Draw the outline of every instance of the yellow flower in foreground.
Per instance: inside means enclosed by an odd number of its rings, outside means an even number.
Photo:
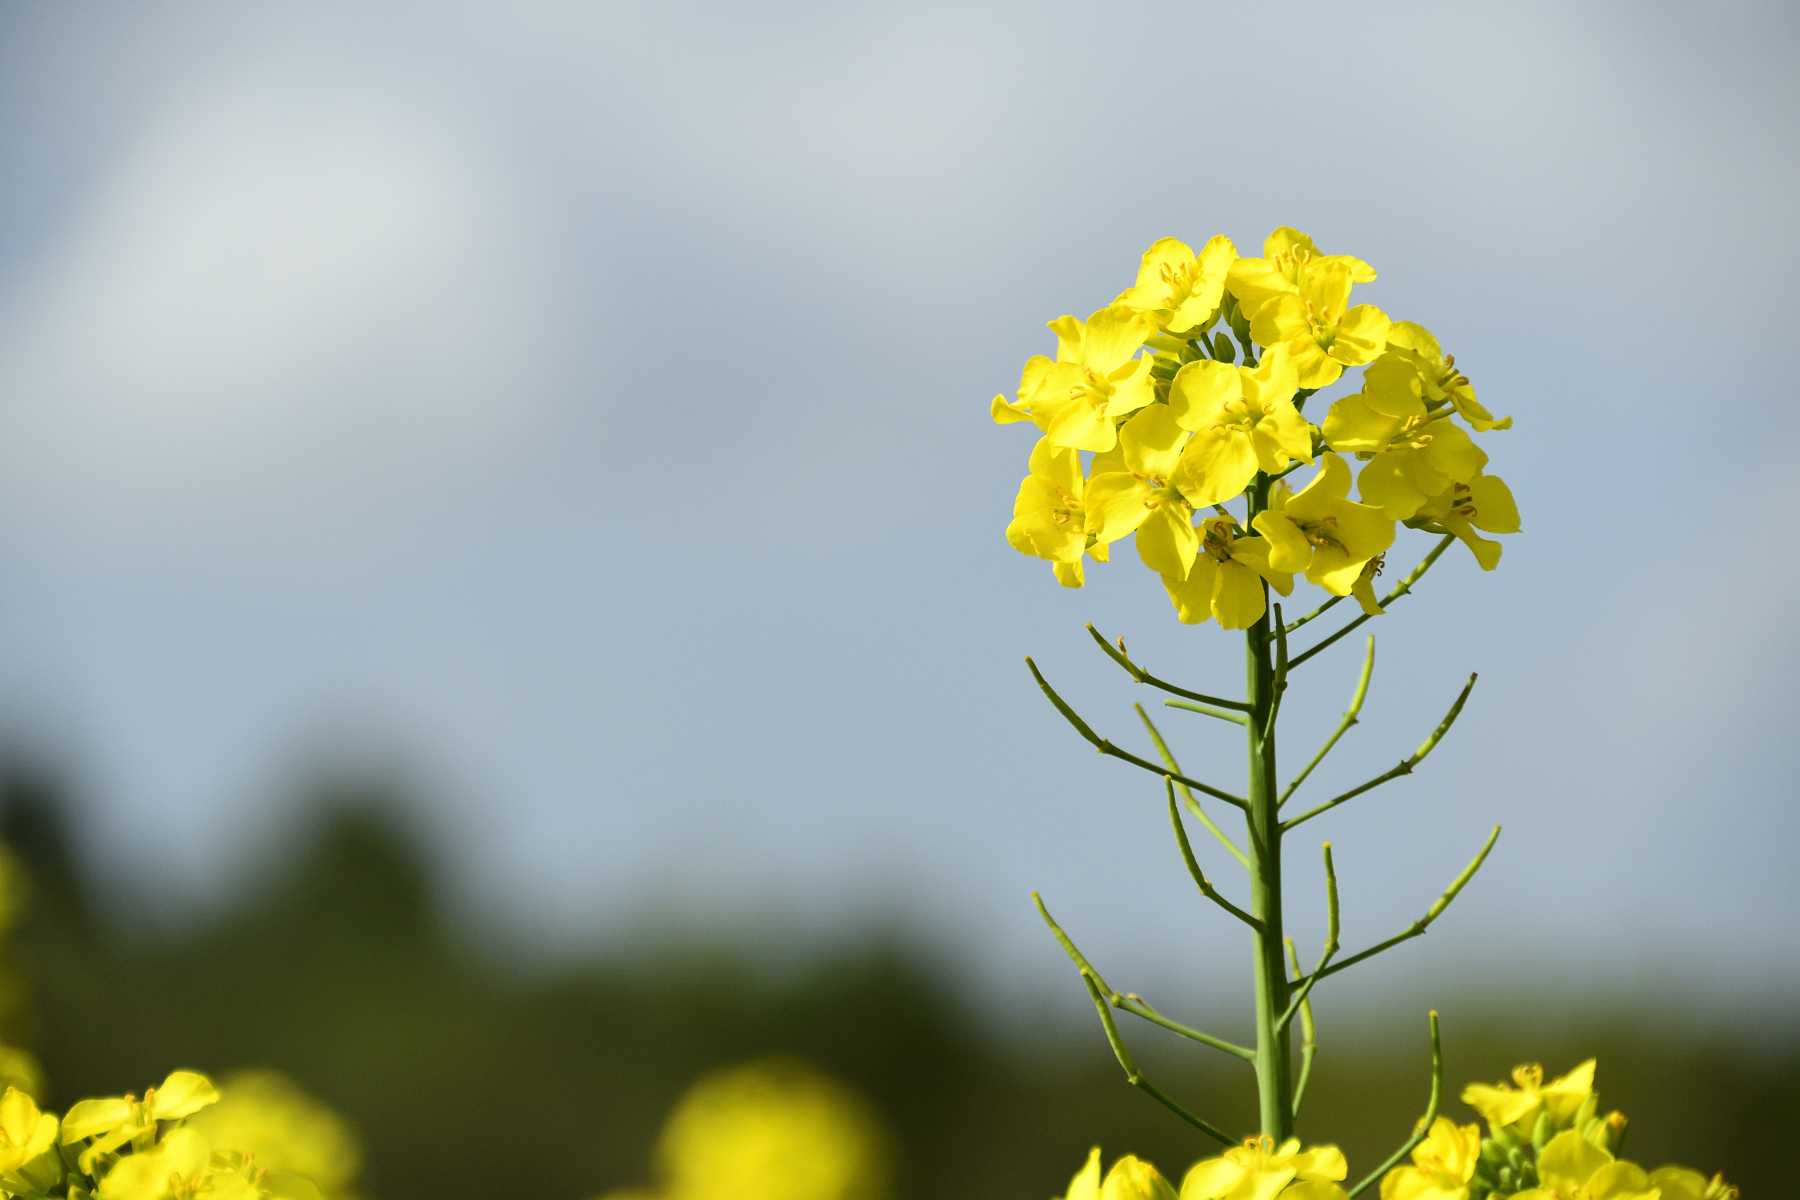
[[[1254,369],[1209,360],[1185,364],[1171,382],[1168,406],[1178,424],[1196,434],[1183,453],[1174,483],[1196,508],[1224,502],[1241,493],[1259,469],[1271,473],[1282,471],[1295,459],[1312,461],[1312,431],[1291,402],[1299,384],[1290,355],[1283,347],[1269,350]]]
[[[1119,1158],[1102,1179],[1100,1148],[1094,1146],[1080,1171],[1073,1177],[1063,1200],[1177,1200],[1174,1189],[1152,1164],[1130,1155]]]
[[[1286,346],[1293,356],[1301,388],[1320,389],[1336,381],[1345,367],[1369,363],[1384,351],[1391,321],[1378,307],[1365,304],[1352,307],[1348,305],[1354,270],[1342,261],[1316,260],[1300,269],[1297,291],[1275,296],[1259,309],[1251,322],[1252,337],[1265,347]]]
[[[1171,484],[1189,434],[1178,425],[1168,406],[1156,405],[1136,413],[1120,428],[1118,452],[1097,458],[1087,487],[1086,504],[1091,528],[1098,542],[1111,543],[1136,533],[1139,557],[1151,569],[1164,576],[1185,580],[1199,547],[1199,537],[1193,525],[1194,509]]]
[[[1413,369],[1417,382],[1418,394],[1429,406],[1448,401],[1477,432],[1509,429],[1513,418],[1496,418],[1478,402],[1472,383],[1456,366],[1454,355],[1445,355],[1435,337],[1424,326],[1411,322],[1393,322],[1387,336],[1388,353],[1403,356]]]
[[[1510,490],[1500,478],[1482,474],[1465,483],[1457,483],[1445,492],[1428,500],[1416,515],[1416,519],[1434,523],[1469,546],[1483,570],[1493,570],[1501,559],[1502,545],[1476,534],[1477,529],[1492,533],[1508,534],[1520,531],[1520,519]]]
[[[228,1076],[222,1081],[220,1101],[191,1118],[186,1125],[207,1137],[213,1145],[246,1154],[262,1170],[300,1175],[313,1181],[325,1195],[339,1195],[350,1190],[360,1170],[362,1152],[354,1132],[340,1116],[308,1095],[286,1077],[273,1071],[247,1071]]]
[[[1488,455],[1475,445],[1469,434],[1449,419],[1453,410],[1442,406],[1430,413],[1417,394],[1391,381],[1398,374],[1417,381],[1410,364],[1390,353],[1377,360],[1365,373],[1363,391],[1334,401],[1321,428],[1324,438],[1333,450],[1373,457],[1359,477],[1359,494],[1365,502],[1377,505],[1398,521],[1413,517],[1430,497],[1443,493],[1456,483],[1468,483],[1488,461]]]
[[[725,1195],[737,1200],[879,1200],[891,1194],[891,1159],[887,1137],[861,1097],[801,1063],[770,1062],[727,1070],[700,1081],[681,1099],[664,1128],[657,1149],[667,1200],[712,1200]]]
[[[1055,446],[1099,452],[1110,451],[1116,444],[1116,420],[1153,402],[1152,356],[1135,357],[1153,328],[1151,319],[1123,305],[1104,308],[1083,322],[1071,316],[1060,317],[1049,326],[1058,335],[1057,361],[1037,357],[1028,362],[1022,376],[1017,403],[1008,403],[1003,396],[995,396],[991,413],[998,424],[1031,419]]]
[[[1230,264],[1226,287],[1238,301],[1245,318],[1253,319],[1261,308],[1280,295],[1298,293],[1300,273],[1310,264],[1319,261],[1336,263],[1347,269],[1352,283],[1373,282],[1377,276],[1373,267],[1359,258],[1347,255],[1322,256],[1308,235],[1294,228],[1283,226],[1276,229],[1265,239],[1262,258],[1240,258]]]
[[[1481,1138],[1477,1124],[1459,1126],[1447,1118],[1437,1117],[1425,1138],[1412,1152],[1413,1164],[1394,1168],[1383,1178],[1380,1192],[1381,1200],[1467,1200],[1479,1157]]]
[[[1145,313],[1170,333],[1179,334],[1209,325],[1218,312],[1229,268],[1238,255],[1230,239],[1220,234],[1210,239],[1197,255],[1189,245],[1171,236],[1157,240],[1143,255],[1135,285],[1120,295],[1114,303]]]
[[[1271,569],[1269,544],[1264,538],[1243,536],[1231,517],[1218,517],[1205,520],[1201,533],[1201,548],[1184,580],[1164,575],[1163,582],[1182,624],[1197,624],[1213,618],[1225,629],[1245,629],[1261,618],[1267,605],[1262,583],[1266,582],[1284,596],[1292,593],[1292,574]]]
[[[45,1190],[55,1185],[62,1175],[61,1164],[55,1153],[59,1124],[56,1114],[41,1112],[32,1097],[10,1086],[0,1098],[0,1188],[9,1193],[27,1193]]]
[[[1658,1188],[1642,1168],[1631,1162],[1615,1160],[1610,1153],[1587,1140],[1578,1131],[1570,1129],[1552,1138],[1538,1156],[1537,1167],[1540,1183],[1538,1187],[1517,1193],[1512,1200],[1660,1200]]]
[[[1247,1139],[1243,1145],[1227,1150],[1222,1156],[1198,1162],[1183,1179],[1179,1200],[1269,1200],[1284,1194],[1290,1197],[1341,1194],[1335,1187],[1288,1188],[1294,1182],[1329,1186],[1346,1178],[1347,1162],[1336,1146],[1328,1145],[1303,1150],[1298,1139],[1290,1139],[1278,1145],[1265,1135]]]
[[[141,1102],[132,1095],[84,1100],[73,1105],[61,1120],[61,1142],[66,1146],[85,1139],[93,1139],[79,1159],[84,1170],[91,1170],[96,1159],[143,1135],[152,1134],[158,1121],[178,1120],[192,1115],[217,1101],[219,1094],[209,1078],[194,1071],[179,1070],[171,1072],[161,1084],[147,1089]]]
[[[1255,517],[1252,526],[1270,543],[1269,566],[1280,572],[1304,571],[1309,580],[1337,596],[1350,596],[1364,578],[1366,565],[1393,545],[1395,522],[1378,508],[1349,500],[1350,473],[1342,458],[1333,453],[1320,457],[1318,474],[1298,493],[1290,493],[1285,483],[1277,483],[1271,492],[1269,508]]]
[[[1496,1128],[1511,1127],[1528,1133],[1539,1112],[1548,1111],[1552,1122],[1561,1125],[1571,1120],[1592,1091],[1597,1061],[1590,1058],[1546,1085],[1543,1081],[1543,1067],[1536,1063],[1524,1064],[1513,1069],[1513,1086],[1472,1084],[1464,1089],[1461,1098]]]
[[[1082,555],[1090,551],[1089,520],[1086,504],[1086,487],[1078,452],[1052,445],[1047,439],[1040,439],[1030,455],[1027,476],[1022,482],[1014,503],[1013,517],[1006,530],[1007,542],[1022,553],[1053,562],[1059,580],[1067,586],[1082,586]],[[1096,556],[1104,558],[1104,545]]]
[[[1717,1173],[1709,1181],[1700,1171],[1678,1166],[1663,1166],[1650,1173],[1650,1180],[1661,1192],[1660,1200],[1737,1200],[1739,1190],[1728,1183]]]

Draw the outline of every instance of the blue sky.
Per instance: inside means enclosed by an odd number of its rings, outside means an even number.
[[[1092,619],[1167,673],[1207,688],[1238,678],[1236,639],[1176,626],[1154,581],[1128,560],[1070,594],[1000,540],[1030,438],[987,423],[987,403],[1048,340],[1043,321],[1105,303],[1156,236],[1230,234],[1245,251],[1288,223],[1381,269],[1368,299],[1433,327],[1514,431],[1487,441],[1526,518],[1499,573],[1483,577],[1459,551],[1378,629],[1381,659],[1368,712],[1319,785],[1355,783],[1415,745],[1471,669],[1484,675],[1460,726],[1422,772],[1318,824],[1339,846],[1349,943],[1382,936],[1422,910],[1498,819],[1508,827],[1488,870],[1404,968],[1432,981],[1499,959],[1584,991],[1653,979],[1729,1014],[1776,1009],[1800,977],[1792,919],[1794,631],[1792,317],[1796,17],[1786,5],[1302,6],[1275,23],[1252,7],[600,5],[468,7],[117,7],[106,21],[55,6],[9,9],[0,41],[0,564],[0,730],[76,763],[93,855],[125,881],[163,880],[168,915],[223,897],[295,828],[281,782],[318,755],[402,765],[419,780],[472,921],[550,947],[610,939],[657,912],[730,928],[746,913],[808,935],[897,908],[946,941],[977,989],[1008,996],[1068,982],[1025,897],[1036,886],[1109,973],[1172,978],[1234,936],[1194,904],[1166,838],[1155,781],[1086,752],[1039,699],[1020,662],[1030,652],[1105,732],[1129,732],[1133,692],[1080,631]],[[1357,664],[1350,646],[1321,657],[1288,714],[1290,756],[1308,754],[1348,695]],[[1236,771],[1237,746],[1170,713],[1193,770]],[[1296,891],[1299,927],[1316,934],[1316,884]]]

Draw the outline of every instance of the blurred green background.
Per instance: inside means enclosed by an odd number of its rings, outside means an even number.
[[[1148,1155],[1173,1173],[1208,1146],[1121,1080],[1075,981],[1030,1011],[1001,1011],[970,999],[942,956],[898,912],[849,939],[796,946],[772,926],[761,939],[711,934],[689,922],[642,930],[584,961],[522,962],[504,946],[472,942],[445,907],[446,885],[390,783],[346,778],[314,783],[307,798],[310,827],[217,916],[153,933],[101,914],[96,893],[110,885],[82,868],[62,784],[43,764],[15,761],[0,776],[0,833],[35,868],[34,895],[18,948],[31,998],[26,1040],[43,1055],[54,1103],[141,1086],[176,1063],[208,1069],[276,1065],[353,1119],[368,1143],[367,1192],[378,1197],[582,1196],[647,1181],[650,1146],[673,1099],[708,1068],[773,1053],[803,1055],[863,1091],[891,1124],[900,1147],[903,1197],[1047,1197],[1059,1193],[1090,1144]],[[1464,994],[1442,998],[1448,1084],[1503,1078],[1515,1060],[1540,1057],[1553,1072],[1598,1054],[1602,1099],[1631,1115],[1628,1153],[1721,1168],[1751,1196],[1778,1196],[1789,1174],[1780,1148],[1800,1115],[1800,1024],[1737,1030],[1707,1026],[1644,995],[1631,1012],[1534,1007],[1530,972],[1468,973]],[[1302,1130],[1335,1137],[1362,1171],[1387,1152],[1422,1108],[1426,1076],[1421,1004],[1399,1003],[1373,1020],[1335,1016],[1323,996],[1321,1050]],[[1215,1117],[1253,1111],[1248,1072],[1127,1024],[1126,1034],[1163,1084]]]

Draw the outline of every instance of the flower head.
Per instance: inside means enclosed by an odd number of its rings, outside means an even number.
[[[1151,356],[1135,357],[1153,328],[1151,319],[1128,307],[1116,305],[1098,311],[1084,322],[1065,315],[1049,325],[1059,340],[1055,362],[1039,356],[1029,361],[1023,371],[1017,401],[1009,404],[1002,395],[994,398],[992,414],[998,424],[1031,419],[1054,446],[1100,452],[1111,450],[1116,443],[1116,419],[1154,402]]]
[[[1571,1129],[1558,1134],[1546,1144],[1537,1159],[1539,1186],[1516,1194],[1512,1200],[1660,1200],[1660,1192],[1647,1173],[1635,1163],[1615,1159],[1611,1153],[1583,1137],[1579,1131]]]
[[[1255,517],[1252,526],[1270,543],[1270,567],[1283,572],[1304,572],[1309,580],[1337,596],[1350,596],[1364,576],[1365,567],[1393,544],[1395,522],[1378,508],[1349,500],[1350,474],[1342,458],[1335,454],[1322,455],[1316,476],[1297,493],[1290,493],[1285,483],[1277,483],[1271,494],[1269,508]]]
[[[1459,1126],[1447,1118],[1439,1117],[1433,1123],[1424,1140],[1412,1150],[1412,1164],[1395,1167],[1382,1179],[1380,1200],[1467,1200],[1480,1156],[1481,1139],[1479,1125]]]
[[[1208,240],[1197,255],[1188,244],[1170,236],[1158,240],[1143,254],[1136,283],[1114,301],[1154,318],[1159,327],[1177,335],[1210,325],[1218,312],[1228,271],[1238,255],[1230,239],[1220,234]]]
[[[1563,1125],[1571,1121],[1592,1092],[1597,1060],[1589,1059],[1546,1084],[1542,1064],[1530,1063],[1517,1066],[1512,1073],[1513,1084],[1471,1084],[1464,1089],[1461,1098],[1497,1129],[1510,1127],[1528,1133],[1539,1112],[1548,1112],[1554,1125]]]
[[[1212,361],[1194,361],[1182,367],[1171,382],[1168,406],[1176,422],[1196,435],[1181,456],[1175,484],[1197,508],[1223,502],[1242,493],[1259,469],[1271,473],[1283,471],[1294,459],[1312,461],[1312,432],[1292,402],[1299,383],[1291,360],[1285,348],[1272,348],[1254,369]]]
[[[1292,355],[1301,388],[1320,389],[1338,380],[1345,367],[1371,363],[1385,349],[1390,321],[1386,314],[1373,305],[1348,305],[1356,271],[1342,260],[1317,259],[1299,268],[1296,291],[1278,294],[1260,307],[1251,321],[1252,337],[1265,347],[1286,346]]]
[[[1197,624],[1213,618],[1224,629],[1244,629],[1256,623],[1266,611],[1265,582],[1284,596],[1292,593],[1292,574],[1271,567],[1270,544],[1263,538],[1244,535],[1232,517],[1208,518],[1201,527],[1201,545],[1185,578],[1163,575],[1163,582],[1182,624]]]
[[[1347,1162],[1338,1147],[1329,1145],[1303,1149],[1298,1138],[1277,1144],[1267,1134],[1252,1138],[1214,1158],[1199,1161],[1183,1179],[1179,1200],[1273,1200],[1293,1183],[1334,1184],[1347,1176]]]

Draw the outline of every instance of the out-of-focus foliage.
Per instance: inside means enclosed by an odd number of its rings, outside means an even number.
[[[699,1080],[675,1105],[658,1139],[655,1162],[660,1186],[654,1191],[615,1193],[607,1200],[656,1197],[666,1200],[887,1200],[893,1194],[891,1140],[871,1106],[858,1093],[796,1059],[775,1059],[724,1069]]]
[[[1117,1079],[1118,1065],[1090,1035],[1085,998],[1060,994],[1006,1018],[971,1006],[958,979],[911,940],[873,928],[858,947],[785,948],[775,969],[764,943],[711,942],[658,928],[624,949],[560,967],[520,967],[460,938],[418,841],[381,813],[397,798],[378,789],[336,784],[305,797],[320,819],[219,916],[159,933],[122,929],[98,915],[94,883],[69,842],[81,812],[50,774],[0,770],[0,834],[32,868],[30,916],[15,938],[32,996],[26,1037],[48,1070],[50,1107],[164,1075],[170,1065],[275,1064],[348,1117],[368,1151],[360,1192],[385,1200],[582,1196],[645,1184],[646,1153],[685,1088],[720,1064],[774,1055],[803,1057],[865,1096],[893,1129],[898,1198],[1056,1196],[1094,1142],[1175,1165],[1216,1151]],[[1784,1196],[1790,1171],[1778,1150],[1800,1118],[1800,1025],[1740,1035],[1705,1024],[1678,1007],[1632,1008],[1650,989],[1632,981],[1545,1001],[1547,982],[1499,969],[1433,1001],[1459,1007],[1443,1050],[1455,1080],[1506,1079],[1524,1048],[1554,1063],[1600,1058],[1610,1095],[1630,1099],[1632,1147],[1655,1147],[1654,1161],[1702,1161],[1754,1196]],[[1330,1138],[1354,1164],[1377,1163],[1417,1113],[1419,1081],[1413,1030],[1377,1026],[1340,1043],[1309,1093],[1303,1136]],[[1162,1065],[1169,1085],[1248,1107],[1250,1082],[1228,1061]],[[507,1151],[495,1149],[495,1121],[529,1106],[529,1119],[506,1119]],[[1445,1114],[1462,1124],[1477,1117],[1450,1094]]]

